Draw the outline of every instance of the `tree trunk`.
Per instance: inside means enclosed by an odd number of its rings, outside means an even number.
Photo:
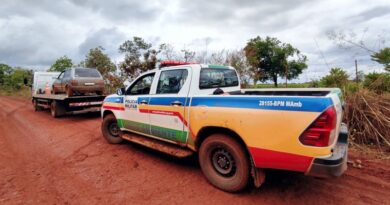
[[[277,75],[273,75],[274,86],[277,87],[278,87],[277,79]]]

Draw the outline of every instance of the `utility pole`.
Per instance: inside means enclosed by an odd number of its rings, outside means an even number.
[[[358,70],[357,60],[355,58],[355,65],[356,79],[356,83],[360,82],[359,81]]]

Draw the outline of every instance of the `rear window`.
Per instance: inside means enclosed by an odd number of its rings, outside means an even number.
[[[200,74],[200,79],[199,88],[202,89],[216,88],[223,87],[229,87],[238,86],[239,83],[238,78],[236,73],[233,69],[213,68],[202,68]]]
[[[75,77],[85,77],[100,78],[101,76],[99,72],[95,69],[75,69]]]

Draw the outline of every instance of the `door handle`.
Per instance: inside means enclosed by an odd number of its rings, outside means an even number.
[[[178,101],[174,101],[170,103],[172,104],[170,105],[177,106],[182,106],[182,102]]]
[[[147,104],[149,103],[145,100],[143,100],[139,103],[142,104]]]

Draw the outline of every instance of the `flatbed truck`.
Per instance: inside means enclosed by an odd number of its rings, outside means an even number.
[[[73,96],[69,97],[64,94],[32,94],[32,101],[35,112],[44,109],[50,109],[51,116],[55,118],[70,114],[74,114],[90,112],[100,112],[103,101],[106,96],[104,95],[93,95]]]

